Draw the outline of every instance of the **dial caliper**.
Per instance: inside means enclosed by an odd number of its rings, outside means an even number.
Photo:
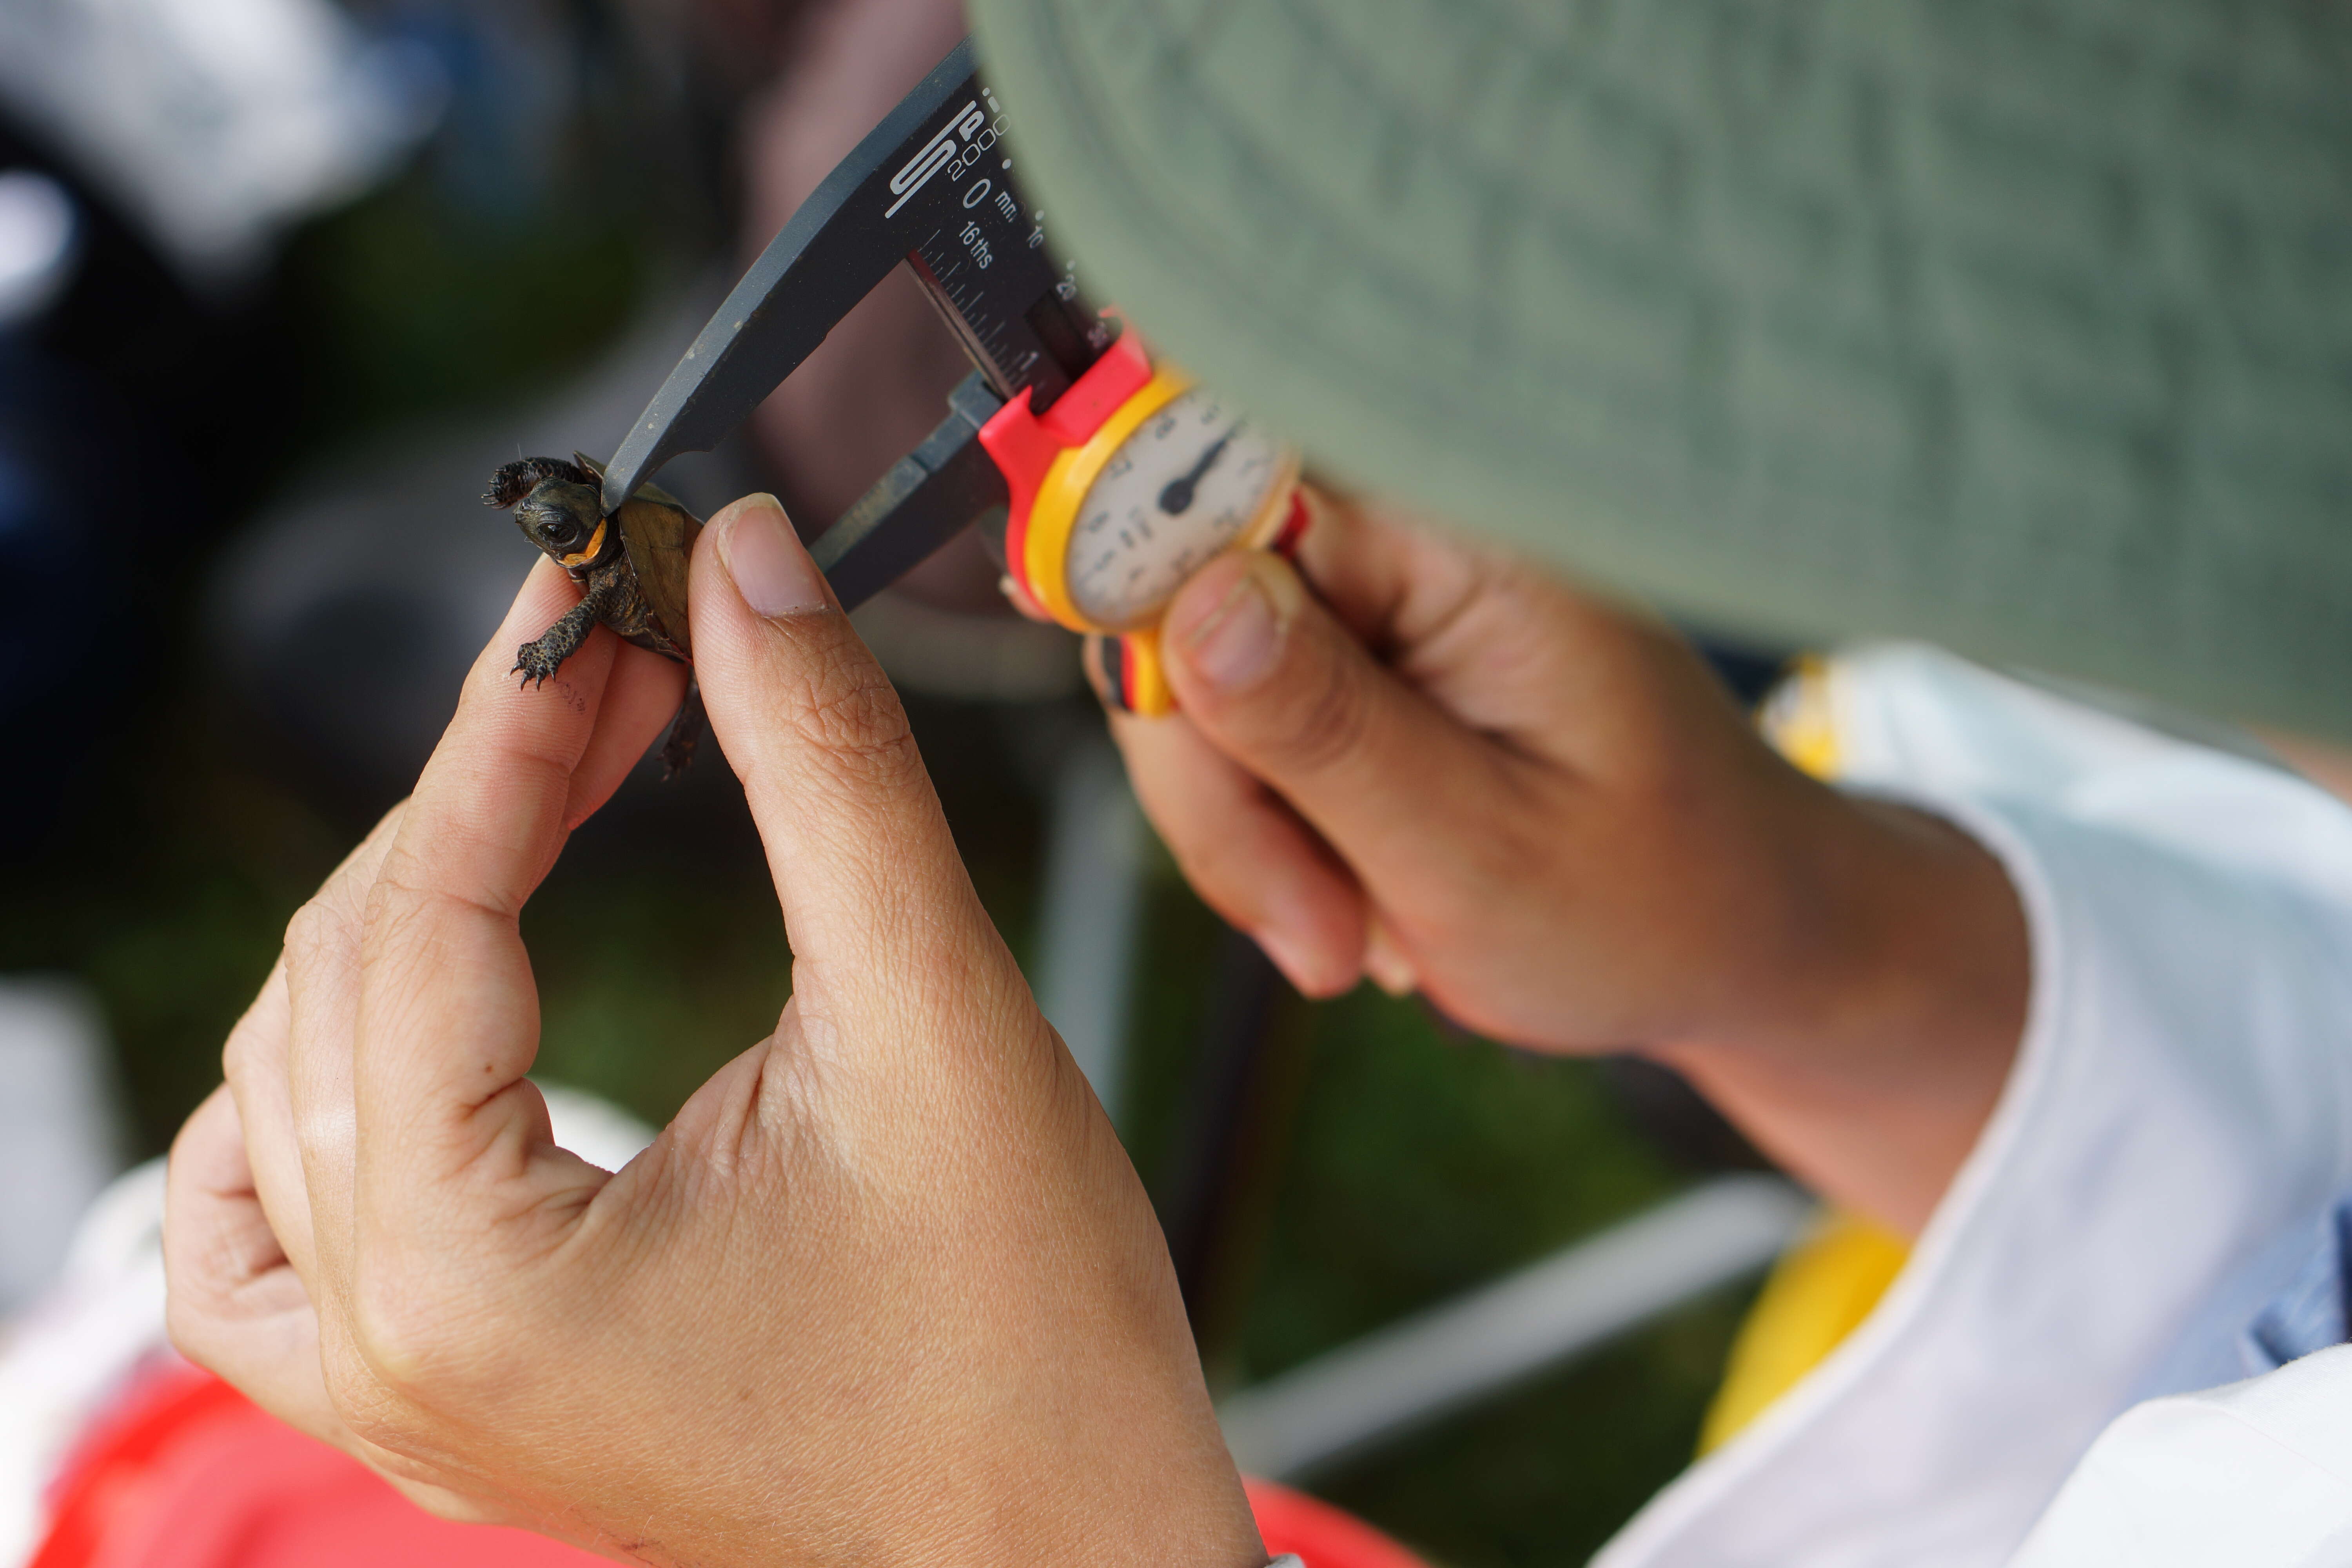
[[[1159,715],[1172,706],[1158,654],[1158,621],[1189,574],[1223,549],[1294,543],[1307,514],[1297,496],[1297,455],[1223,399],[1152,356],[1131,327],[1086,303],[1074,268],[1053,256],[1040,211],[1022,195],[1004,136],[1005,114],[978,70],[969,40],[933,70],[833,172],[783,226],[687,350],[606,468],[603,500],[608,515],[674,455],[711,448],[747,416],[896,265],[909,264],[974,366],[950,397],[948,417],[814,542],[812,552],[845,608],[855,608],[969,527],[979,526],[1026,596],[1065,626],[1104,636],[1105,685],[1131,710]]]

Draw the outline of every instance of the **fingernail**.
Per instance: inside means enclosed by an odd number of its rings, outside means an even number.
[[[1188,663],[1213,685],[1229,691],[1244,689],[1269,672],[1280,653],[1289,616],[1282,612],[1266,580],[1269,571],[1282,570],[1270,557],[1245,557],[1244,569],[1214,608],[1191,626],[1178,628]]]
[[[772,495],[758,494],[735,503],[718,544],[729,574],[748,606],[760,616],[772,619],[821,608],[828,603],[824,578],[793,531],[782,506]]]
[[[1382,991],[1392,996],[1408,996],[1418,988],[1417,975],[1411,962],[1376,919],[1368,930],[1364,961],[1364,971]]]

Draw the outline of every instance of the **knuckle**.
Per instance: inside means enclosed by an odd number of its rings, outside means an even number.
[[[339,934],[341,922],[337,914],[327,906],[322,894],[312,898],[300,906],[287,925],[283,946],[289,963],[300,963],[313,961],[323,953]]]
[[[376,954],[408,951],[428,946],[437,932],[436,917],[438,912],[426,892],[408,885],[396,875],[386,875],[372,890],[364,916],[364,936],[368,952]]]
[[[342,1412],[357,1431],[362,1420],[392,1420],[404,1400],[428,1401],[449,1391],[452,1370],[464,1363],[464,1346],[454,1333],[454,1325],[471,1316],[419,1282],[391,1282],[372,1270],[358,1281],[348,1298],[350,1357],[341,1359],[330,1384],[338,1386],[339,1405],[348,1396],[352,1407]]]
[[[354,1417],[387,1423],[380,1441],[398,1448],[400,1433],[423,1412],[482,1411],[496,1405],[519,1373],[520,1347],[534,1342],[548,1324],[532,1308],[530,1294],[482,1256],[425,1258],[412,1249],[396,1248],[365,1258],[343,1299],[338,1334],[341,1351],[330,1364],[341,1380]]]
[[[170,1343],[184,1358],[205,1370],[219,1373],[222,1369],[217,1361],[218,1323],[215,1314],[195,1304],[184,1282],[174,1279],[167,1293],[165,1308],[165,1328]]]

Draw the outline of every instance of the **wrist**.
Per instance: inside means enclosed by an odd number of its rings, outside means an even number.
[[[1102,1397],[1103,1408],[1121,1412],[1112,1423],[1077,1422],[1061,1426],[995,1456],[995,1479],[966,1500],[1019,1500],[1008,1512],[982,1503],[982,1515],[993,1517],[954,1559],[1028,1566],[1047,1562],[1086,1563],[1097,1568],[1264,1568],[1267,1559],[1242,1480],[1210,1411],[1205,1391],[1195,1384],[1182,1390],[1154,1390],[1175,1399]],[[950,1529],[933,1532],[934,1542],[958,1535]]]
[[[1792,895],[1770,993],[1730,1027],[1657,1049],[1784,1164],[1831,1199],[1910,1233],[1924,1224],[1996,1104],[2023,1033],[2031,980],[2030,945],[2022,906],[2000,860],[1973,837],[1945,818],[1906,805],[1814,787],[1802,830],[1790,833]]]
[[[1862,1063],[1901,1052],[1935,1058],[1998,1056],[2005,1065],[2022,1031],[2030,981],[2030,947],[2022,906],[2004,868],[1989,848],[1948,818],[1897,802],[1832,792],[1836,819],[1817,850],[1827,942],[1819,964],[1808,972],[1801,1018],[1813,1052]]]
[[[1893,800],[1848,794],[1789,771],[1782,776],[1792,788],[1752,829],[1777,850],[1768,878],[1779,895],[1750,908],[1750,918],[1769,930],[1748,932],[1753,957],[1706,1023],[1682,1035],[1685,1048],[1854,1065],[1884,1059],[1898,1047],[1932,1056],[2007,1054],[2022,1030],[2029,977],[2029,944],[2021,904],[1997,857],[1946,817]]]

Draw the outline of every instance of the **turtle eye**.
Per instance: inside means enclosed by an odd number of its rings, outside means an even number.
[[[577,521],[566,515],[558,515],[546,524],[545,531],[549,541],[560,548],[569,549],[577,544],[582,534]]]

